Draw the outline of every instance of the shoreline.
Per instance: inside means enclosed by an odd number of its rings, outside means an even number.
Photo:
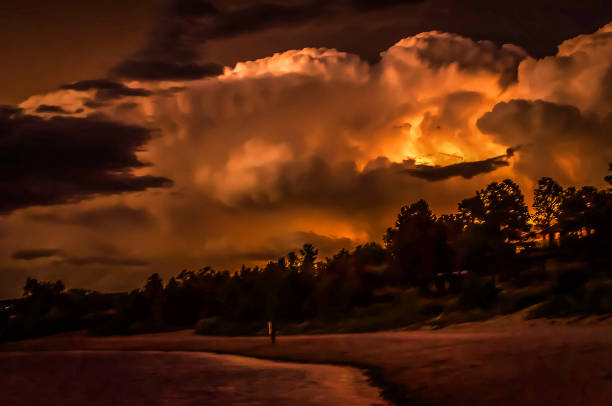
[[[119,399],[135,401],[139,404],[163,404],[178,400],[178,404],[207,404],[222,405],[226,400],[230,404],[249,404],[254,403],[323,405],[330,401],[335,404],[386,405],[391,404],[382,397],[378,388],[373,386],[363,370],[353,367],[267,360],[247,356],[196,351],[105,350],[53,350],[0,352],[0,360],[4,366],[0,373],[0,391],[17,404],[34,404],[44,397],[53,404],[67,395],[69,405],[77,405],[91,394],[101,390],[100,380],[116,385],[114,390],[97,399],[96,404],[109,404]],[[75,379],[82,379],[82,385],[71,386]],[[55,368],[55,373],[50,376],[45,371],[49,368]],[[38,382],[35,388],[25,388],[33,382]]]
[[[425,406],[426,404],[416,400],[408,398],[403,388],[399,385],[386,381],[381,371],[375,367],[361,364],[336,362],[334,363],[315,363],[307,361],[295,360],[288,358],[273,357],[246,355],[240,353],[212,351],[204,351],[204,353],[233,356],[237,356],[281,363],[288,363],[308,365],[324,365],[345,368],[353,368],[359,370],[367,379],[368,384],[378,390],[381,397],[391,405],[398,406]],[[195,349],[193,352],[202,352]],[[167,352],[172,352],[172,349]]]
[[[0,351],[42,351],[68,349],[77,350],[144,350],[206,352],[214,354],[243,356],[270,361],[359,368],[385,401],[398,405],[511,404],[537,403],[607,405],[612,392],[612,323],[610,319],[592,324],[590,320],[540,321],[521,321],[506,319],[455,326],[432,331],[390,332],[347,334],[280,336],[273,346],[266,337],[221,337],[199,336],[187,331],[120,337],[95,338],[73,333],[0,345]]]
[[[19,354],[44,353],[68,353],[89,352],[102,353],[106,352],[113,353],[120,352],[145,353],[149,352],[154,353],[195,353],[246,358],[271,362],[286,364],[317,365],[344,368],[352,368],[357,370],[364,375],[369,385],[377,390],[382,398],[392,406],[420,406],[425,404],[414,399],[408,398],[401,386],[385,380],[381,371],[376,367],[360,364],[335,362],[337,363],[323,363],[294,360],[290,358],[286,358],[246,355],[242,353],[236,352],[209,351],[182,349],[157,349],[153,350],[129,349],[64,349],[60,350],[54,349],[4,350],[0,347],[0,354],[5,353],[11,354],[15,353]]]
[[[285,364],[294,364],[320,366],[329,366],[341,368],[351,368],[359,371],[367,379],[367,384],[376,389],[382,398],[391,405],[397,406],[412,405],[422,405],[424,404],[405,398],[402,394],[402,389],[397,385],[385,381],[383,376],[380,371],[373,367],[355,364],[345,363],[316,363],[305,361],[297,361],[286,358],[276,358],[245,355],[238,353],[214,351],[207,351],[183,349],[151,350],[129,349],[125,350],[119,349],[65,349],[61,350],[49,349],[13,350],[5,351],[0,348],[0,353],[15,354],[50,353],[79,353],[83,352],[88,353],[115,353],[119,352],[142,353],[197,353],[207,355],[214,355],[243,358]]]

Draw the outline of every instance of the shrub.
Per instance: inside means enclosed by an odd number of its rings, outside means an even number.
[[[576,299],[569,296],[561,295],[553,295],[547,300],[531,310],[527,316],[528,319],[537,318],[568,317],[575,315],[580,313],[580,305],[576,300]]]
[[[525,287],[527,288],[499,292],[499,312],[502,314],[510,314],[542,302],[547,299],[550,288],[547,286]]]
[[[473,274],[468,274],[463,283],[462,289],[459,300],[461,305],[465,308],[479,308],[488,309],[497,302],[499,289],[495,285],[495,281],[491,278],[479,278]]]
[[[198,334],[211,334],[215,333],[215,329],[219,323],[217,317],[210,317],[208,318],[203,318],[198,321],[195,326],[195,332]]]
[[[577,273],[571,274],[573,275],[562,278],[560,282],[556,284],[553,290],[553,294],[543,303],[535,308],[529,313],[528,318],[551,317],[568,317],[578,315],[603,314],[612,313],[612,280],[602,280],[592,281],[586,284],[581,283],[584,279]]]
[[[512,280],[512,285],[517,288],[521,288],[533,285],[540,284],[544,282],[548,279],[548,274],[543,266],[535,266],[531,268],[515,274]]]
[[[441,314],[436,318],[430,322],[431,326],[436,329],[442,328],[454,324],[483,321],[488,319],[494,316],[494,312],[480,308],[475,308],[467,311],[449,312],[445,312]]]
[[[599,281],[595,281],[587,285],[585,297],[585,311],[590,314],[601,314],[612,313],[612,280],[601,280]]]
[[[584,269],[568,269],[566,270],[561,270],[556,273],[555,284],[553,287],[553,293],[558,294],[579,294],[589,280],[589,274]]]
[[[435,303],[429,303],[424,305],[419,308],[419,313],[426,317],[434,317],[439,315],[444,311],[444,307],[442,304],[433,302]]]

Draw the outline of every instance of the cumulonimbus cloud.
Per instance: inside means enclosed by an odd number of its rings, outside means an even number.
[[[500,103],[478,120],[477,124],[480,130],[491,135],[500,142],[509,143],[528,140],[529,144],[521,152],[515,164],[516,170],[528,174],[533,180],[552,172],[559,181],[565,184],[574,184],[577,180],[585,183],[595,181],[601,183],[594,174],[601,173],[601,180],[608,161],[612,158],[612,144],[609,140],[609,135],[612,130],[612,115],[602,120],[595,116],[586,116],[575,106],[558,104],[539,100],[532,101],[520,99]]]
[[[497,105],[533,89],[539,96],[545,93],[535,88],[530,77],[546,70],[552,60],[589,59],[589,67],[606,63],[590,44],[606,38],[608,28],[604,28],[594,35],[563,43],[559,55],[541,60],[529,59],[521,48],[508,45],[498,47],[487,41],[476,42],[456,35],[438,32],[423,33],[400,41],[383,53],[380,63],[372,67],[354,55],[327,49],[307,49],[290,51],[254,61],[239,63],[219,77],[185,83],[174,81],[164,85],[148,82],[112,85],[128,97],[139,91],[150,92],[146,97],[136,97],[126,102],[92,106],[109,115],[118,114],[129,105],[130,115],[117,118],[140,124],[153,122],[163,133],[162,139],[151,144],[147,157],[172,176],[173,172],[191,173],[190,177],[177,176],[185,186],[204,188],[228,205],[249,201],[279,202],[304,186],[290,185],[289,173],[295,178],[313,181],[313,161],[320,173],[348,168],[354,179],[367,177],[363,169],[380,156],[397,163],[414,158],[414,167],[405,169],[406,173],[427,180],[441,180],[456,176],[468,178],[511,165],[512,159],[501,152],[517,144],[530,144],[532,135],[499,136],[483,116]],[[84,92],[108,86],[106,81],[97,86],[92,80],[63,88]],[[91,110],[91,101],[74,96],[74,109]],[[333,186],[320,184],[322,190],[329,190],[334,201],[333,190],[345,190],[346,184],[336,182]],[[556,173],[568,168],[566,163],[554,168]],[[210,8],[206,8],[205,16],[218,15]],[[461,163],[443,157],[461,156]],[[181,88],[179,93],[168,92],[169,88]],[[579,73],[573,68],[570,80]],[[549,97],[560,94],[555,90]],[[183,4],[190,8],[197,4]],[[178,166],[175,157],[181,157]]]
[[[330,249],[379,239],[402,205],[425,197],[437,212],[456,210],[456,203],[489,182],[511,177],[518,181],[529,199],[529,190],[540,176],[550,176],[565,184],[603,184],[610,156],[612,43],[610,24],[597,32],[565,42],[557,55],[535,60],[516,47],[495,45],[441,32],[430,32],[403,39],[383,52],[379,63],[372,65],[350,53],[321,48],[297,49],[226,67],[221,75],[187,81],[118,81],[129,89],[144,89],[148,95],[125,95],[91,105],[98,89],[86,86],[33,96],[20,105],[23,123],[6,122],[13,128],[47,125],[63,147],[66,134],[76,134],[67,123],[90,123],[100,138],[92,145],[110,153],[98,156],[118,164],[119,175],[101,170],[101,161],[87,166],[83,177],[61,176],[79,193],[62,193],[52,199],[12,203],[13,208],[35,204],[68,203],[99,194],[103,197],[80,202],[77,210],[66,205],[18,210],[3,223],[9,233],[29,226],[38,229],[33,246],[52,246],[42,235],[61,228],[66,236],[57,246],[69,252],[82,252],[82,258],[105,258],[98,247],[131,210],[147,210],[142,220],[129,223],[112,244],[122,247],[116,258],[154,258],[140,268],[167,274],[173,270],[208,264],[230,267],[278,253],[279,242],[315,239]],[[35,112],[41,104],[60,106],[66,111],[84,110],[68,118]],[[82,191],[73,182],[91,182],[87,176],[104,175],[99,188]],[[174,181],[174,187],[163,192],[157,186],[167,185],[166,177]],[[22,247],[8,244],[6,257]],[[61,263],[54,269],[76,267],[74,263]],[[68,157],[65,167],[82,164]],[[89,270],[103,265],[100,261],[87,264]],[[155,128],[159,136],[151,138],[148,128]],[[5,118],[18,112],[5,109]],[[116,193],[131,190],[144,192],[135,194]],[[151,162],[152,168],[143,168],[141,162]],[[113,131],[100,131],[98,124],[105,126]],[[18,145],[28,145],[29,135]],[[157,175],[144,175],[145,169]]]

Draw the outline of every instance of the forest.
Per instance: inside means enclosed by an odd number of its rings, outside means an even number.
[[[236,335],[266,334],[268,321],[274,321],[280,334],[370,331],[395,328],[441,327],[454,323],[479,320],[527,309],[526,317],[563,317],[599,314],[604,317],[612,312],[612,189],[599,189],[589,186],[564,188],[552,179],[544,176],[536,186],[531,210],[527,205],[519,186],[510,179],[492,183],[458,203],[456,213],[435,215],[423,199],[402,207],[394,224],[385,231],[381,244],[373,242],[338,251],[331,257],[321,258],[316,247],[308,244],[261,267],[243,267],[233,272],[205,267],[195,270],[184,269],[165,282],[158,274],[152,274],[141,288],[128,293],[108,294],[82,289],[66,290],[62,281],[47,282],[29,278],[25,281],[22,298],[0,302],[0,340],[16,340],[85,328],[92,335],[134,334],[192,328],[201,334]],[[612,186],[612,174],[605,181]]]

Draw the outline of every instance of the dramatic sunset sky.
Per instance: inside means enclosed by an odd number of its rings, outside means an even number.
[[[185,268],[235,269],[242,264],[261,264],[309,242],[319,247],[322,256],[369,241],[380,242],[385,229],[392,224],[400,206],[425,197],[436,213],[455,212],[457,202],[489,183],[510,177],[520,184],[529,202],[533,185],[541,176],[551,176],[565,186],[588,184],[601,187],[612,158],[612,1],[574,1],[330,0],[218,0],[144,0],[95,2],[76,0],[3,0],[0,4],[0,170],[0,298],[18,296],[27,276],[65,281],[68,286],[110,291],[133,289],[154,271],[166,278]]]

